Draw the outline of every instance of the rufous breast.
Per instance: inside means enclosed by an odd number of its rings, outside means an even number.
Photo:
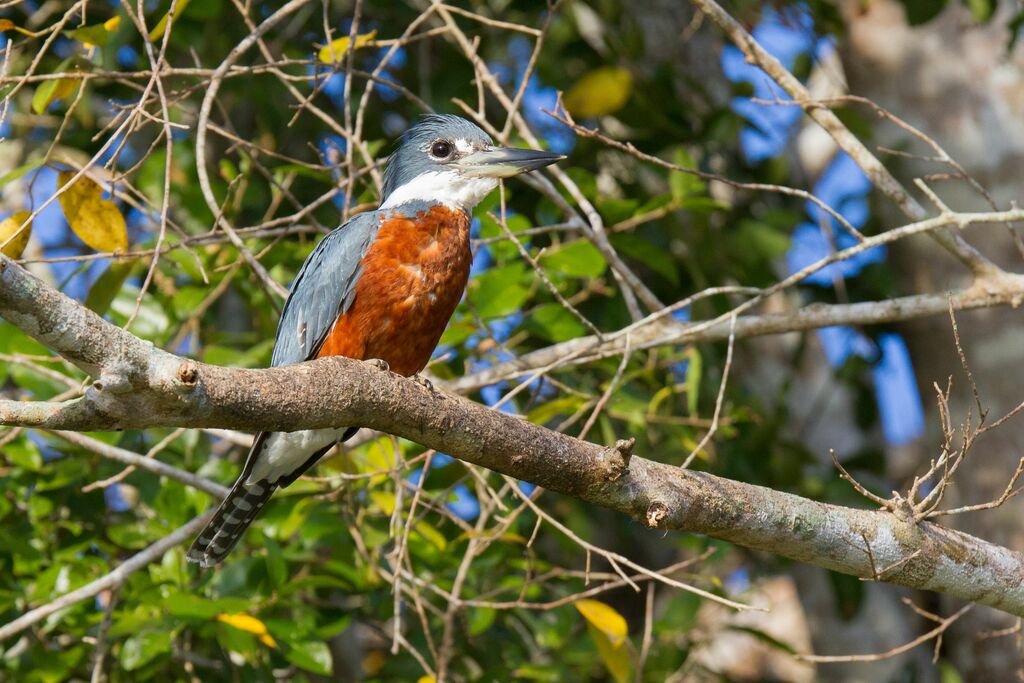
[[[437,205],[408,217],[397,212],[387,212],[375,240],[360,263],[361,274],[356,284],[355,297],[349,309],[338,318],[317,356],[339,355],[360,359],[378,358],[387,362],[392,371],[407,376],[415,375],[425,367],[466,287],[472,258],[469,236],[470,217],[465,211]]]

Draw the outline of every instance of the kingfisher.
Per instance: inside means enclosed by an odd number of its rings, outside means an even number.
[[[536,170],[565,158],[559,154],[540,150],[496,147],[489,135],[471,121],[452,115],[429,115],[420,120],[402,135],[384,170],[381,203],[376,210],[357,214],[326,236],[306,259],[292,285],[279,322],[271,363],[274,368],[327,356],[341,356],[372,362],[379,368],[415,378],[427,364],[466,287],[471,265],[470,228],[472,209],[505,178]],[[358,426],[288,432],[260,432],[255,438],[241,474],[211,520],[188,550],[187,559],[209,568],[224,559],[274,492],[294,482],[336,444],[353,436]]]

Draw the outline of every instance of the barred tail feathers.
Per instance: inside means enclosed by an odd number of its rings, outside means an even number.
[[[229,554],[260,511],[276,490],[289,485],[310,468],[336,443],[351,438],[359,428],[343,428],[339,430],[322,430],[293,434],[301,444],[289,444],[289,438],[264,432],[257,435],[242,472],[230,491],[218,508],[214,516],[190,547],[187,558],[205,568],[218,564]],[[288,460],[296,456],[301,457],[307,453],[305,458],[288,466]],[[275,454],[288,453],[288,458],[275,462]],[[317,449],[311,453],[305,450],[309,445]],[[250,481],[255,470],[258,480]]]
[[[245,531],[278,487],[264,480],[247,484],[247,478],[244,474],[238,480],[217,510],[213,518],[193,543],[187,554],[188,560],[199,563],[205,569],[219,563],[226,557],[242,537]]]

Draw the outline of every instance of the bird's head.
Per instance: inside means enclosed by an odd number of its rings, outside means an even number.
[[[479,127],[466,119],[452,115],[431,115],[423,118],[406,131],[388,160],[384,175],[381,209],[393,208],[410,201],[436,202],[469,211],[497,186],[498,180],[541,168],[565,158],[559,154],[529,149],[495,147],[491,138]]]

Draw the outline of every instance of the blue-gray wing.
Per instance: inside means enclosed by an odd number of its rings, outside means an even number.
[[[277,332],[271,363],[274,367],[302,362],[311,359],[318,351],[338,316],[350,307],[355,294],[355,285],[360,275],[360,262],[377,234],[380,224],[379,212],[368,212],[356,215],[324,238],[305,261],[292,285]]]

